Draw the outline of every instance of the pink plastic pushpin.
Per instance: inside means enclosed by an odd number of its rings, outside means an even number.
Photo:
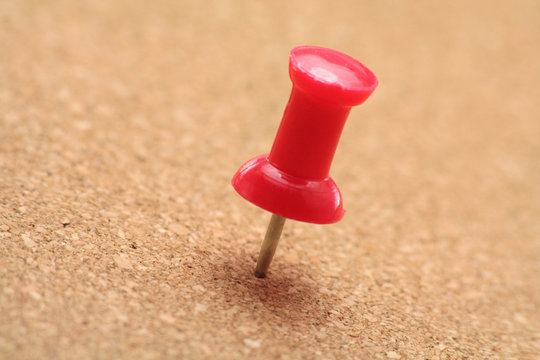
[[[290,54],[289,73],[294,86],[270,153],[256,157],[243,165],[232,179],[232,185],[240,195],[257,206],[273,213],[259,256],[255,273],[256,277],[265,277],[276,248],[286,218],[312,223],[327,224],[339,221],[344,215],[341,193],[329,174],[331,163],[343,128],[351,107],[363,103],[375,89],[378,83],[375,75],[358,61],[342,53],[329,49],[311,46],[302,46],[293,49]]]

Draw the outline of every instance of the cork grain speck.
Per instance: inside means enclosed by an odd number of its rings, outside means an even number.
[[[256,2],[216,1],[206,4],[190,1],[19,1],[0,1],[0,359],[540,359],[540,166],[539,77],[540,9],[537,1],[416,2],[320,1]],[[330,172],[342,191],[347,212],[341,223],[323,226],[287,221],[267,279],[253,277],[256,258],[270,215],[243,200],[230,186],[230,178],[243,162],[269,150],[289,94],[288,53],[294,46],[306,44],[330,47],[359,59],[377,75],[381,85],[367,102],[351,112]]]

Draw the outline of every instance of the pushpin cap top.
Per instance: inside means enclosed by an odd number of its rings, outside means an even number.
[[[362,103],[368,98],[378,85],[377,79],[371,71],[355,59],[343,53],[330,49],[312,46],[301,46],[291,50],[289,71],[291,79],[295,86],[314,97],[332,104],[351,107]]]
[[[243,165],[232,179],[233,186],[241,196],[258,206],[280,216],[306,222],[325,224],[337,222],[344,216],[341,194],[336,184],[329,176],[329,170],[344,124],[352,106],[362,104],[377,87],[377,80],[374,74],[359,62],[348,56],[336,51],[319,47],[303,46],[292,50],[290,55],[289,72],[293,85],[293,89],[270,153],[254,158]]]

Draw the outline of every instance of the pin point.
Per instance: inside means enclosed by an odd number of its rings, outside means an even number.
[[[256,157],[244,164],[233,177],[232,184],[235,190],[248,201],[272,213],[271,219],[261,248],[254,275],[260,278],[265,278],[275,252],[286,219],[321,224],[330,224],[341,220],[344,214],[342,195],[334,181],[329,175],[330,167],[346,120],[352,107],[361,104],[368,98],[378,85],[377,79],[372,72],[358,61],[342,53],[326,48],[311,46],[302,46],[292,49],[289,58],[289,72],[293,85],[292,91],[270,153]]]

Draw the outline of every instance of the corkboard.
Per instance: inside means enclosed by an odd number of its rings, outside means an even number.
[[[540,140],[538,66],[540,9],[537,1],[308,2],[162,1],[24,1],[0,1],[0,358],[5,359],[425,359],[538,359],[540,351]],[[321,226],[288,221],[267,280],[256,279],[251,274],[269,215],[240,198],[230,186],[230,177],[245,160],[269,150],[290,90],[287,68],[287,51],[303,43],[334,48],[360,59],[377,74],[381,83],[374,96],[350,115],[331,172],[341,189],[348,212],[340,224]]]

